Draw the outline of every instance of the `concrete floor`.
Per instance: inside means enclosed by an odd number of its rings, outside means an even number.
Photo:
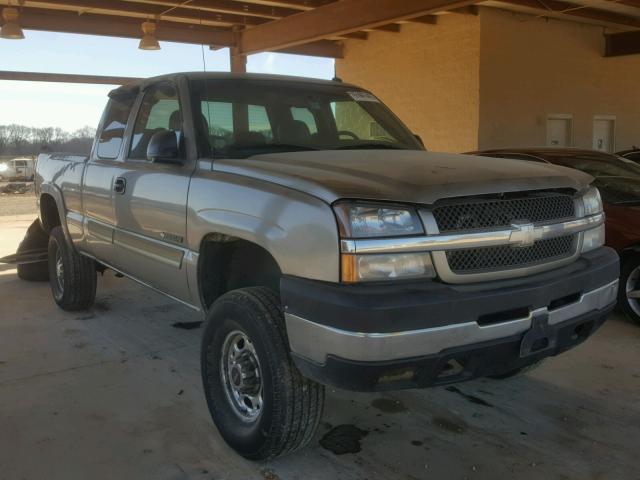
[[[225,445],[208,416],[199,377],[198,351],[201,329],[182,330],[171,327],[174,322],[200,320],[191,311],[110,272],[99,280],[97,305],[88,313],[66,313],[54,307],[48,285],[19,281],[12,266],[0,266],[0,480],[35,479],[137,479],[247,479],[421,479],[425,478],[470,479],[639,479],[638,454],[640,442],[640,329],[614,317],[588,343],[558,358],[551,359],[537,371],[510,381],[481,380],[446,388],[369,395],[329,390],[322,427],[310,449],[264,465],[243,460]],[[351,424],[366,432],[359,453],[338,456],[323,448],[318,440],[334,426]],[[13,252],[31,217],[0,217],[0,256]]]

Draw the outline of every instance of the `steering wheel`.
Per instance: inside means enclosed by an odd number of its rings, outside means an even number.
[[[345,136],[351,137],[354,140],[360,140],[360,137],[359,137],[354,133],[350,131],[346,130],[337,131],[338,137]]]

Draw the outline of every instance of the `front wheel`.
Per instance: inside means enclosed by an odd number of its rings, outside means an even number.
[[[94,261],[81,255],[72,248],[66,240],[62,228],[58,226],[51,229],[48,246],[48,256],[49,278],[51,288],[54,299],[58,306],[64,310],[72,311],[87,310],[95,301],[97,276]]]
[[[324,399],[324,387],[302,376],[290,358],[283,316],[278,295],[268,288],[252,287],[229,292],[216,301],[209,312],[203,339],[201,359],[204,389],[210,413],[224,440],[242,456],[252,460],[264,460],[291,453],[307,445],[314,436],[322,414]]]
[[[632,320],[635,324],[640,325],[640,255],[635,255],[628,258],[622,263],[621,274],[618,292],[618,304],[630,320]]]

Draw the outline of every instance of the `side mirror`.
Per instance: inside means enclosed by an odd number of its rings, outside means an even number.
[[[147,147],[147,159],[155,163],[165,163],[182,165],[183,161],[180,157],[179,144],[176,132],[168,130],[164,130],[156,133],[152,136]]]

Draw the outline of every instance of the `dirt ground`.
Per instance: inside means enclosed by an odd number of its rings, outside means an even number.
[[[35,195],[31,192],[22,194],[4,194],[0,193],[0,216],[9,216],[29,214],[34,214],[34,219],[37,211]],[[7,182],[0,182],[0,191],[9,184]]]
[[[330,389],[320,431],[310,447],[297,454],[265,464],[244,461],[225,445],[210,420],[200,384],[198,354],[202,328],[187,330],[175,328],[174,323],[200,321],[197,314],[132,282],[109,273],[99,278],[97,303],[88,313],[66,313],[55,307],[47,284],[20,282],[12,266],[0,266],[0,480],[90,480],[113,479],[157,480],[400,479],[639,479],[638,450],[640,443],[640,330],[616,315],[587,343],[549,362],[530,374],[507,381],[479,380],[451,387],[378,394],[358,394]],[[0,217],[0,256],[12,252],[31,219],[27,217]],[[341,443],[350,442],[353,453],[338,455],[329,450],[337,427]]]

